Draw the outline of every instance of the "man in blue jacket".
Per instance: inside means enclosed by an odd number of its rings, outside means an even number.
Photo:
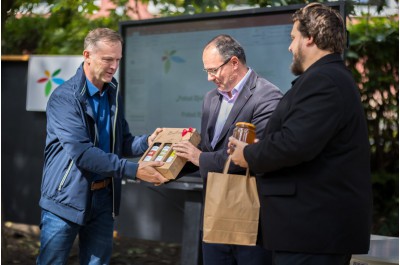
[[[132,136],[123,114],[122,99],[119,94],[117,82],[113,77],[118,68],[122,55],[122,37],[116,32],[106,28],[99,28],[89,32],[84,41],[84,62],[75,75],[52,93],[47,106],[47,134],[45,150],[45,159],[41,191],[40,205],[42,209],[41,226],[41,244],[37,264],[66,264],[75,238],[79,234],[80,264],[108,264],[111,258],[114,218],[118,214],[121,194],[121,178],[138,179],[157,184],[167,181],[154,167],[161,166],[163,162],[155,162],[145,165],[132,162],[121,158],[141,156],[161,130],[157,128],[152,135]]]

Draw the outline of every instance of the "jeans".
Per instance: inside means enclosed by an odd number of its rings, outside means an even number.
[[[79,225],[62,218],[46,210],[42,210],[42,214],[40,228],[41,228],[40,243],[41,241],[40,252],[37,261],[37,265],[56,265],[67,264],[69,255],[73,244],[78,234],[79,236],[79,257],[81,265],[102,265],[109,264],[112,250],[114,222],[112,215],[112,195],[109,187],[93,192],[90,216],[85,225]]]
[[[206,265],[272,265],[272,253],[263,248],[259,246],[242,246],[238,245],[216,244],[202,242],[203,258],[203,264]]]

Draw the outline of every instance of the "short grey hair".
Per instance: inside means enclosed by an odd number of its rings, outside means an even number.
[[[100,41],[115,43],[115,42],[119,42],[123,45],[123,40],[120,34],[117,32],[111,29],[107,28],[97,28],[95,29],[90,31],[85,38],[84,43],[84,50],[88,49],[92,47],[96,47],[96,44]]]

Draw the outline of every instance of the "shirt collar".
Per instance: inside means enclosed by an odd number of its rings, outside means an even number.
[[[219,91],[218,89],[218,91],[228,102],[232,102],[236,100],[238,94],[240,93],[244,86],[252,70],[253,69],[249,68],[246,74],[232,90],[231,92],[232,94],[232,98],[229,98],[228,94],[227,92]]]
[[[86,77],[87,84],[88,86],[88,90],[91,97],[93,97],[96,93],[100,92],[98,88],[90,81]],[[104,88],[103,93],[105,93],[108,89],[108,84],[105,84],[105,90]],[[100,93],[99,94],[100,96]]]

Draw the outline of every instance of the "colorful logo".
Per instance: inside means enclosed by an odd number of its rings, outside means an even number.
[[[171,61],[177,63],[184,63],[185,61],[184,59],[176,55],[175,56],[176,50],[171,50],[173,51],[165,51],[163,58],[162,56],[162,61],[164,61],[164,69],[165,73],[168,73],[171,67]]]
[[[46,97],[49,95],[52,89],[52,84],[53,82],[58,85],[60,85],[65,82],[64,81],[62,78],[58,78],[56,77],[61,71],[61,69],[58,69],[55,71],[50,75],[50,73],[47,69],[45,72],[45,76],[47,77],[39,78],[41,79],[37,80],[37,83],[43,83],[47,81],[46,85],[45,86],[45,93]]]

